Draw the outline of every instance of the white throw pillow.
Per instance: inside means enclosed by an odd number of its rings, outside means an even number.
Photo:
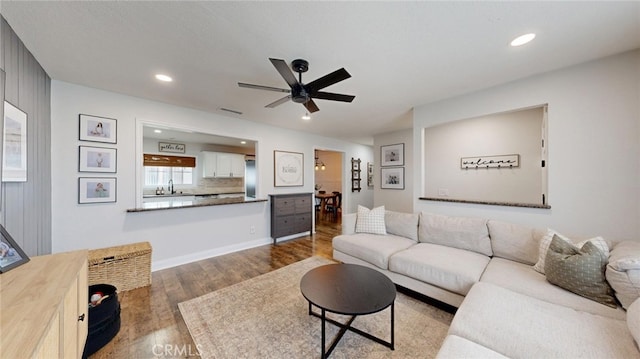
[[[385,218],[385,207],[381,206],[370,210],[368,208],[358,205],[355,233],[364,233],[379,234],[386,235]]]
[[[629,306],[640,297],[640,242],[630,240],[626,240],[617,244],[612,248],[606,270],[606,279],[614,290],[617,298],[626,310]]]
[[[577,243],[565,236],[552,229],[548,229],[546,234],[541,240],[539,246],[539,251],[538,260],[533,268],[540,273],[545,274],[544,267],[545,269],[545,261],[548,249],[551,242],[554,236],[557,235],[560,239],[564,240],[569,243],[574,244],[576,247],[581,248],[588,241],[594,244],[605,256],[607,259],[609,256],[609,248],[607,242],[601,237],[596,237],[578,242]]]
[[[636,342],[636,343],[640,348],[640,298],[635,300],[629,307],[627,311],[627,324],[628,328]]]

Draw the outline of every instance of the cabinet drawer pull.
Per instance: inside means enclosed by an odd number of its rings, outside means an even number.
[[[78,317],[78,321],[84,321],[85,317],[85,314],[84,313],[82,314]]]

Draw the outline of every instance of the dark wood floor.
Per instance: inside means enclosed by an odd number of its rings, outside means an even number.
[[[267,245],[159,271],[152,273],[152,286],[119,293],[121,308],[121,329],[115,338],[91,357],[92,359],[103,358],[161,358],[197,357],[197,351],[177,306],[179,303],[274,270],[315,255],[332,258],[331,239],[341,231],[340,223],[320,220],[316,225],[316,234],[278,243],[278,245]]]

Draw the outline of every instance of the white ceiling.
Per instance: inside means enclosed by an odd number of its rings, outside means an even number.
[[[411,108],[424,104],[640,47],[640,2],[251,2],[114,2],[61,2],[1,1],[0,8],[3,16],[52,78],[59,80],[307,132],[371,144],[373,135],[411,127]],[[320,109],[308,123],[299,118],[306,111],[302,105],[289,102],[272,109],[263,107],[279,98],[283,94],[237,87],[237,81],[286,88],[286,84],[269,61],[269,57],[291,60],[302,57],[310,62],[310,70],[303,75],[303,82],[309,82],[343,66],[353,77],[327,88],[326,91],[356,95],[352,103],[315,100]],[[518,49],[507,46],[514,37],[527,32],[538,33],[535,41]],[[160,72],[172,75],[174,83],[158,83],[152,76]],[[220,111],[221,107],[242,111],[240,116]]]

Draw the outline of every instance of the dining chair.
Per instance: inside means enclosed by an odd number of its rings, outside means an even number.
[[[331,203],[328,203],[326,207],[326,212],[331,214],[337,220],[338,212],[341,211],[341,200],[342,196],[341,192],[334,191],[335,197],[333,197]]]

